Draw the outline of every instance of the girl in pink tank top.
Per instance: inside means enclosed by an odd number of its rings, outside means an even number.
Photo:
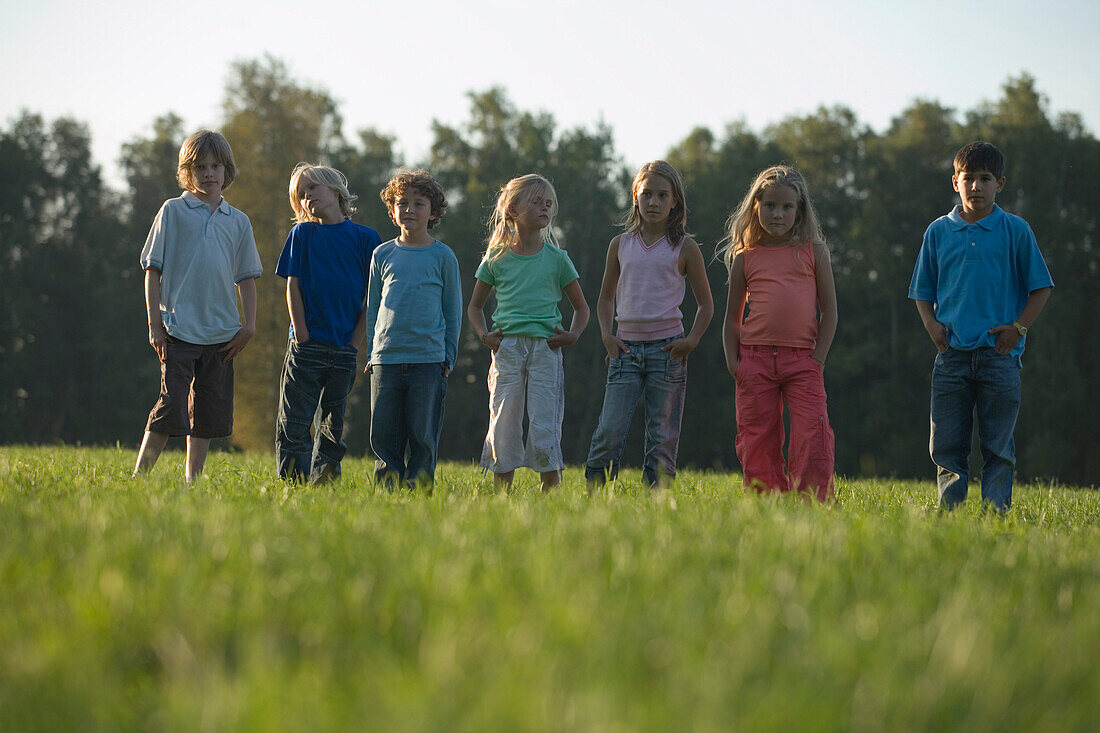
[[[744,472],[744,485],[760,491],[803,491],[825,501],[833,499],[834,437],[828,418],[822,369],[837,327],[837,303],[829,253],[803,177],[792,167],[779,165],[760,172],[743,201],[727,222],[728,234],[718,251],[729,269],[729,292],[723,332],[727,368],[734,378],[737,431],[735,449]],[[789,460],[783,457],[784,428],[782,418],[784,405],[790,411]]]
[[[643,400],[646,417],[643,477],[651,487],[662,487],[675,475],[681,419],[686,389],[686,364],[688,355],[695,349],[713,314],[713,304],[703,258],[698,244],[685,232],[687,208],[682,181],[676,169],[662,160],[643,165],[632,183],[632,208],[623,221],[624,233],[615,237],[609,245],[597,311],[603,342],[607,352],[608,373],[604,402],[586,463],[586,476],[590,489],[617,475],[626,435],[639,398]],[[685,278],[690,284],[698,306],[692,329],[685,336],[680,308],[685,291]]]

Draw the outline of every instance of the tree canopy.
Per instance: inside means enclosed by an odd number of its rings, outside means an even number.
[[[927,476],[928,391],[933,349],[906,294],[924,228],[953,205],[951,160],[956,149],[973,139],[992,140],[1005,154],[1008,168],[1001,206],[1029,220],[1058,287],[1027,343],[1022,411],[1017,430],[1018,471],[1025,477],[1053,477],[1076,483],[1100,484],[1100,453],[1096,442],[1100,387],[1089,375],[1100,354],[1100,337],[1086,325],[1098,311],[1097,187],[1091,184],[1100,168],[1100,146],[1075,113],[1052,115],[1033,78],[1008,78],[998,97],[960,113],[929,99],[916,100],[877,133],[844,106],[825,107],[754,130],[735,120],[719,131],[698,127],[667,151],[653,151],[680,169],[687,188],[689,228],[708,254],[723,237],[725,221],[760,168],[785,160],[803,171],[825,228],[836,271],[840,325],[825,375],[837,443],[837,471],[844,474]],[[0,442],[135,443],[156,393],[157,364],[146,343],[138,253],[151,220],[163,200],[176,195],[176,151],[188,131],[171,111],[153,119],[151,133],[126,143],[119,154],[127,190],[111,192],[90,157],[88,130],[66,117],[50,123],[27,111],[0,132],[0,257],[6,285],[0,293]],[[468,93],[468,119],[454,127],[435,122],[428,160],[401,161],[394,137],[366,128],[347,141],[337,105],[327,90],[300,84],[278,58],[233,63],[225,89],[222,125],[242,173],[225,197],[250,216],[266,272],[258,284],[258,331],[237,364],[236,448],[270,451],[287,324],[284,281],[272,274],[292,219],[286,193],[290,171],[301,159],[341,168],[359,197],[355,220],[377,228],[385,241],[396,233],[377,194],[396,167],[406,163],[427,167],[446,188],[450,208],[436,234],[458,254],[466,298],[485,243],[485,223],[500,186],[516,175],[536,171],[552,179],[559,197],[558,235],[575,263],[590,304],[598,295],[606,246],[626,210],[632,173],[615,150],[613,128],[604,122],[563,130],[549,112],[517,110],[500,87]],[[734,468],[733,390],[721,354],[720,321],[726,292],[724,268],[711,258],[708,271],[718,313],[691,362],[680,462],[701,467]],[[466,327],[448,395],[441,456],[476,460],[485,428],[487,353]],[[563,448],[570,463],[582,462],[601,406],[604,382],[603,351],[594,322],[566,356],[566,420]],[[367,453],[368,392],[361,378],[349,402],[347,438],[353,453]],[[624,458],[629,466],[641,460],[637,424]],[[689,321],[695,311],[690,295],[683,311]]]

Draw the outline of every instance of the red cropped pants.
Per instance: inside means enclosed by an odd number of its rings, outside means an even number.
[[[736,453],[743,469],[745,486],[751,486],[760,491],[804,491],[823,501],[831,500],[834,490],[833,472],[835,459],[834,434],[828,418],[822,368],[812,357],[813,349],[783,347],[742,345],[736,379]],[[784,437],[783,412],[784,404],[790,413],[789,460],[785,462],[783,454]]]

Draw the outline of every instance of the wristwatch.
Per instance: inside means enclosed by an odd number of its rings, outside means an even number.
[[[1025,336],[1028,331],[1028,327],[1024,326],[1017,321],[1012,324],[1021,336]]]

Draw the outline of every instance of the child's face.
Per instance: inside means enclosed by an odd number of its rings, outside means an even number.
[[[391,217],[396,225],[400,227],[403,239],[407,239],[425,236],[432,216],[432,207],[430,198],[412,188],[408,188],[397,197],[390,212]]]
[[[553,199],[548,191],[540,191],[523,203],[517,203],[509,208],[517,227],[540,230],[545,228],[550,224],[553,210]]]
[[[798,193],[792,187],[785,185],[776,185],[765,188],[757,201],[757,216],[759,223],[767,234],[766,242],[777,242],[786,238],[793,228],[797,220],[798,208]]]
[[[225,177],[225,166],[216,159],[213,154],[207,153],[194,162],[191,167],[193,183],[196,189],[195,193],[203,200],[208,203],[214,203],[220,200]]]
[[[343,221],[344,217],[340,207],[339,196],[336,191],[326,185],[315,182],[302,175],[298,182],[297,195],[301,206],[313,220],[326,224],[336,224]]]
[[[1005,183],[1005,177],[997,179],[988,171],[968,171],[964,170],[955,173],[952,177],[952,184],[955,191],[959,193],[962,205],[966,212],[983,216],[992,212],[996,196],[1003,188]]]
[[[654,226],[666,224],[671,211],[677,202],[673,192],[671,182],[663,176],[655,174],[648,174],[643,178],[636,191],[635,203],[643,222]]]

